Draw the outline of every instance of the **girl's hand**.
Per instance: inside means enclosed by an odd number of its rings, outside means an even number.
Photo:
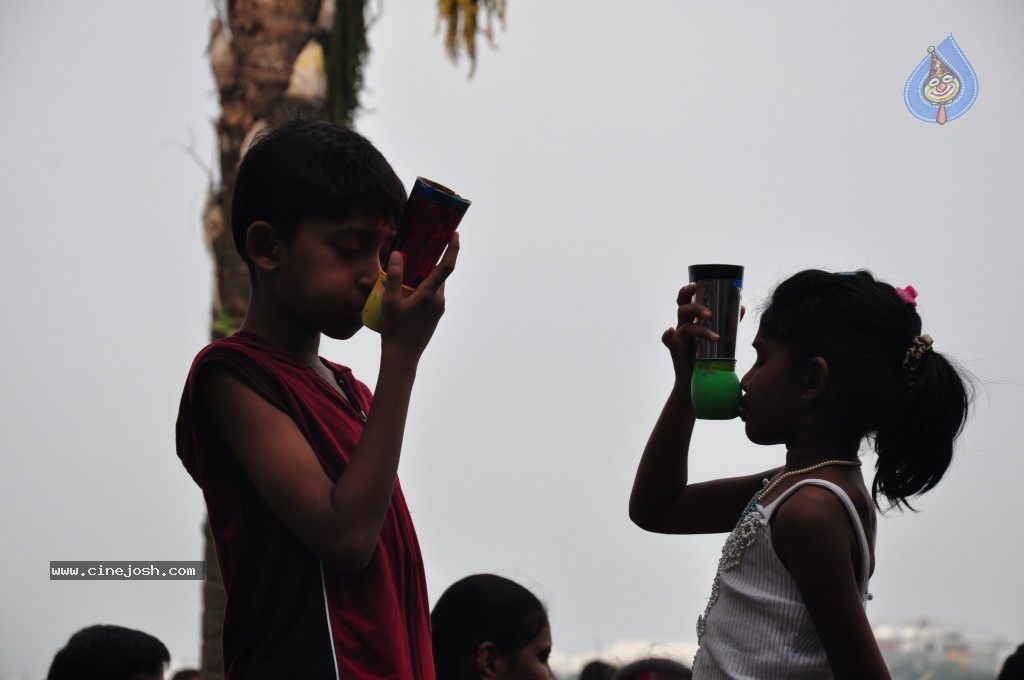
[[[685,381],[688,385],[693,371],[695,350],[694,339],[718,340],[720,336],[707,327],[699,324],[698,320],[706,320],[712,318],[712,313],[708,308],[693,301],[693,297],[697,289],[696,284],[690,283],[680,289],[676,301],[678,306],[677,315],[678,326],[665,330],[662,336],[662,341],[671,353],[677,381]]]
[[[382,348],[394,348],[418,359],[429,342],[444,311],[445,303],[444,293],[445,281],[454,270],[459,250],[459,233],[454,233],[441,260],[422,283],[413,292],[403,291],[404,264],[400,253],[392,253],[387,266],[387,280],[382,305],[381,330]]]

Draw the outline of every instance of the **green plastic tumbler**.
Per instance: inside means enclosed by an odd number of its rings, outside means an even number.
[[[725,420],[737,417],[740,397],[740,382],[735,370],[736,359],[700,359],[696,361],[691,381],[691,397],[696,418],[711,420]]]
[[[698,340],[695,344],[695,364],[691,382],[691,397],[696,418],[711,420],[726,420],[738,417],[741,389],[735,369],[736,341],[740,315],[740,303],[744,267],[736,265],[703,264],[689,266],[689,279],[698,285],[694,300],[712,311],[712,318],[698,322],[718,334],[719,340]]]

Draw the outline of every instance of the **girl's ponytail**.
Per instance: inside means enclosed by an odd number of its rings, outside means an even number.
[[[907,498],[925,493],[938,483],[950,465],[955,441],[965,426],[971,401],[969,382],[957,367],[946,358],[928,347],[916,360],[905,360],[902,369],[903,387],[886,406],[886,412],[873,437],[873,448],[877,454],[876,473],[872,487],[872,494],[877,506],[881,495],[886,497],[892,506],[912,508]],[[913,344],[907,351],[910,358],[914,350]]]

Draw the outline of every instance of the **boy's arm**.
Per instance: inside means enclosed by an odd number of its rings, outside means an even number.
[[[648,441],[637,469],[629,504],[630,519],[643,529],[653,532],[683,534],[728,532],[734,527],[744,506],[761,487],[766,473],[688,485],[688,454],[695,419],[690,393],[690,382],[693,369],[693,342],[695,338],[718,338],[710,329],[694,322],[697,318],[710,319],[711,313],[707,308],[692,301],[697,286],[690,284],[680,290],[677,298],[678,310],[678,326],[663,333],[662,342],[670,349],[675,373],[675,380],[672,390]]]
[[[826,652],[835,678],[861,678],[886,679],[890,677],[863,607],[857,582],[857,571],[861,562],[859,543],[854,532],[849,515],[839,500],[831,491],[818,487],[805,487],[793,494],[778,510],[772,520],[772,542],[778,556],[793,577],[804,600]]]
[[[381,364],[374,401],[360,440],[337,484],[330,481],[310,446],[292,419],[256,394],[224,369],[212,370],[196,387],[197,406],[204,421],[235,455],[259,493],[304,544],[328,564],[343,571],[360,571],[371,560],[393,493],[412,388],[420,356],[429,341],[444,309],[444,281],[454,269],[458,248],[457,234],[437,267],[407,299],[401,293],[402,269],[400,256],[394,255],[388,265],[388,284],[383,307]]]

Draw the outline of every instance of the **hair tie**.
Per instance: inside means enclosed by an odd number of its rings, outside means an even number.
[[[923,355],[932,348],[933,340],[930,335],[925,334],[915,337],[910,346],[902,363],[903,368],[911,371],[916,370]]]
[[[918,293],[914,287],[909,285],[904,288],[896,288],[895,291],[897,295],[903,302],[912,306],[917,306],[916,299]]]

